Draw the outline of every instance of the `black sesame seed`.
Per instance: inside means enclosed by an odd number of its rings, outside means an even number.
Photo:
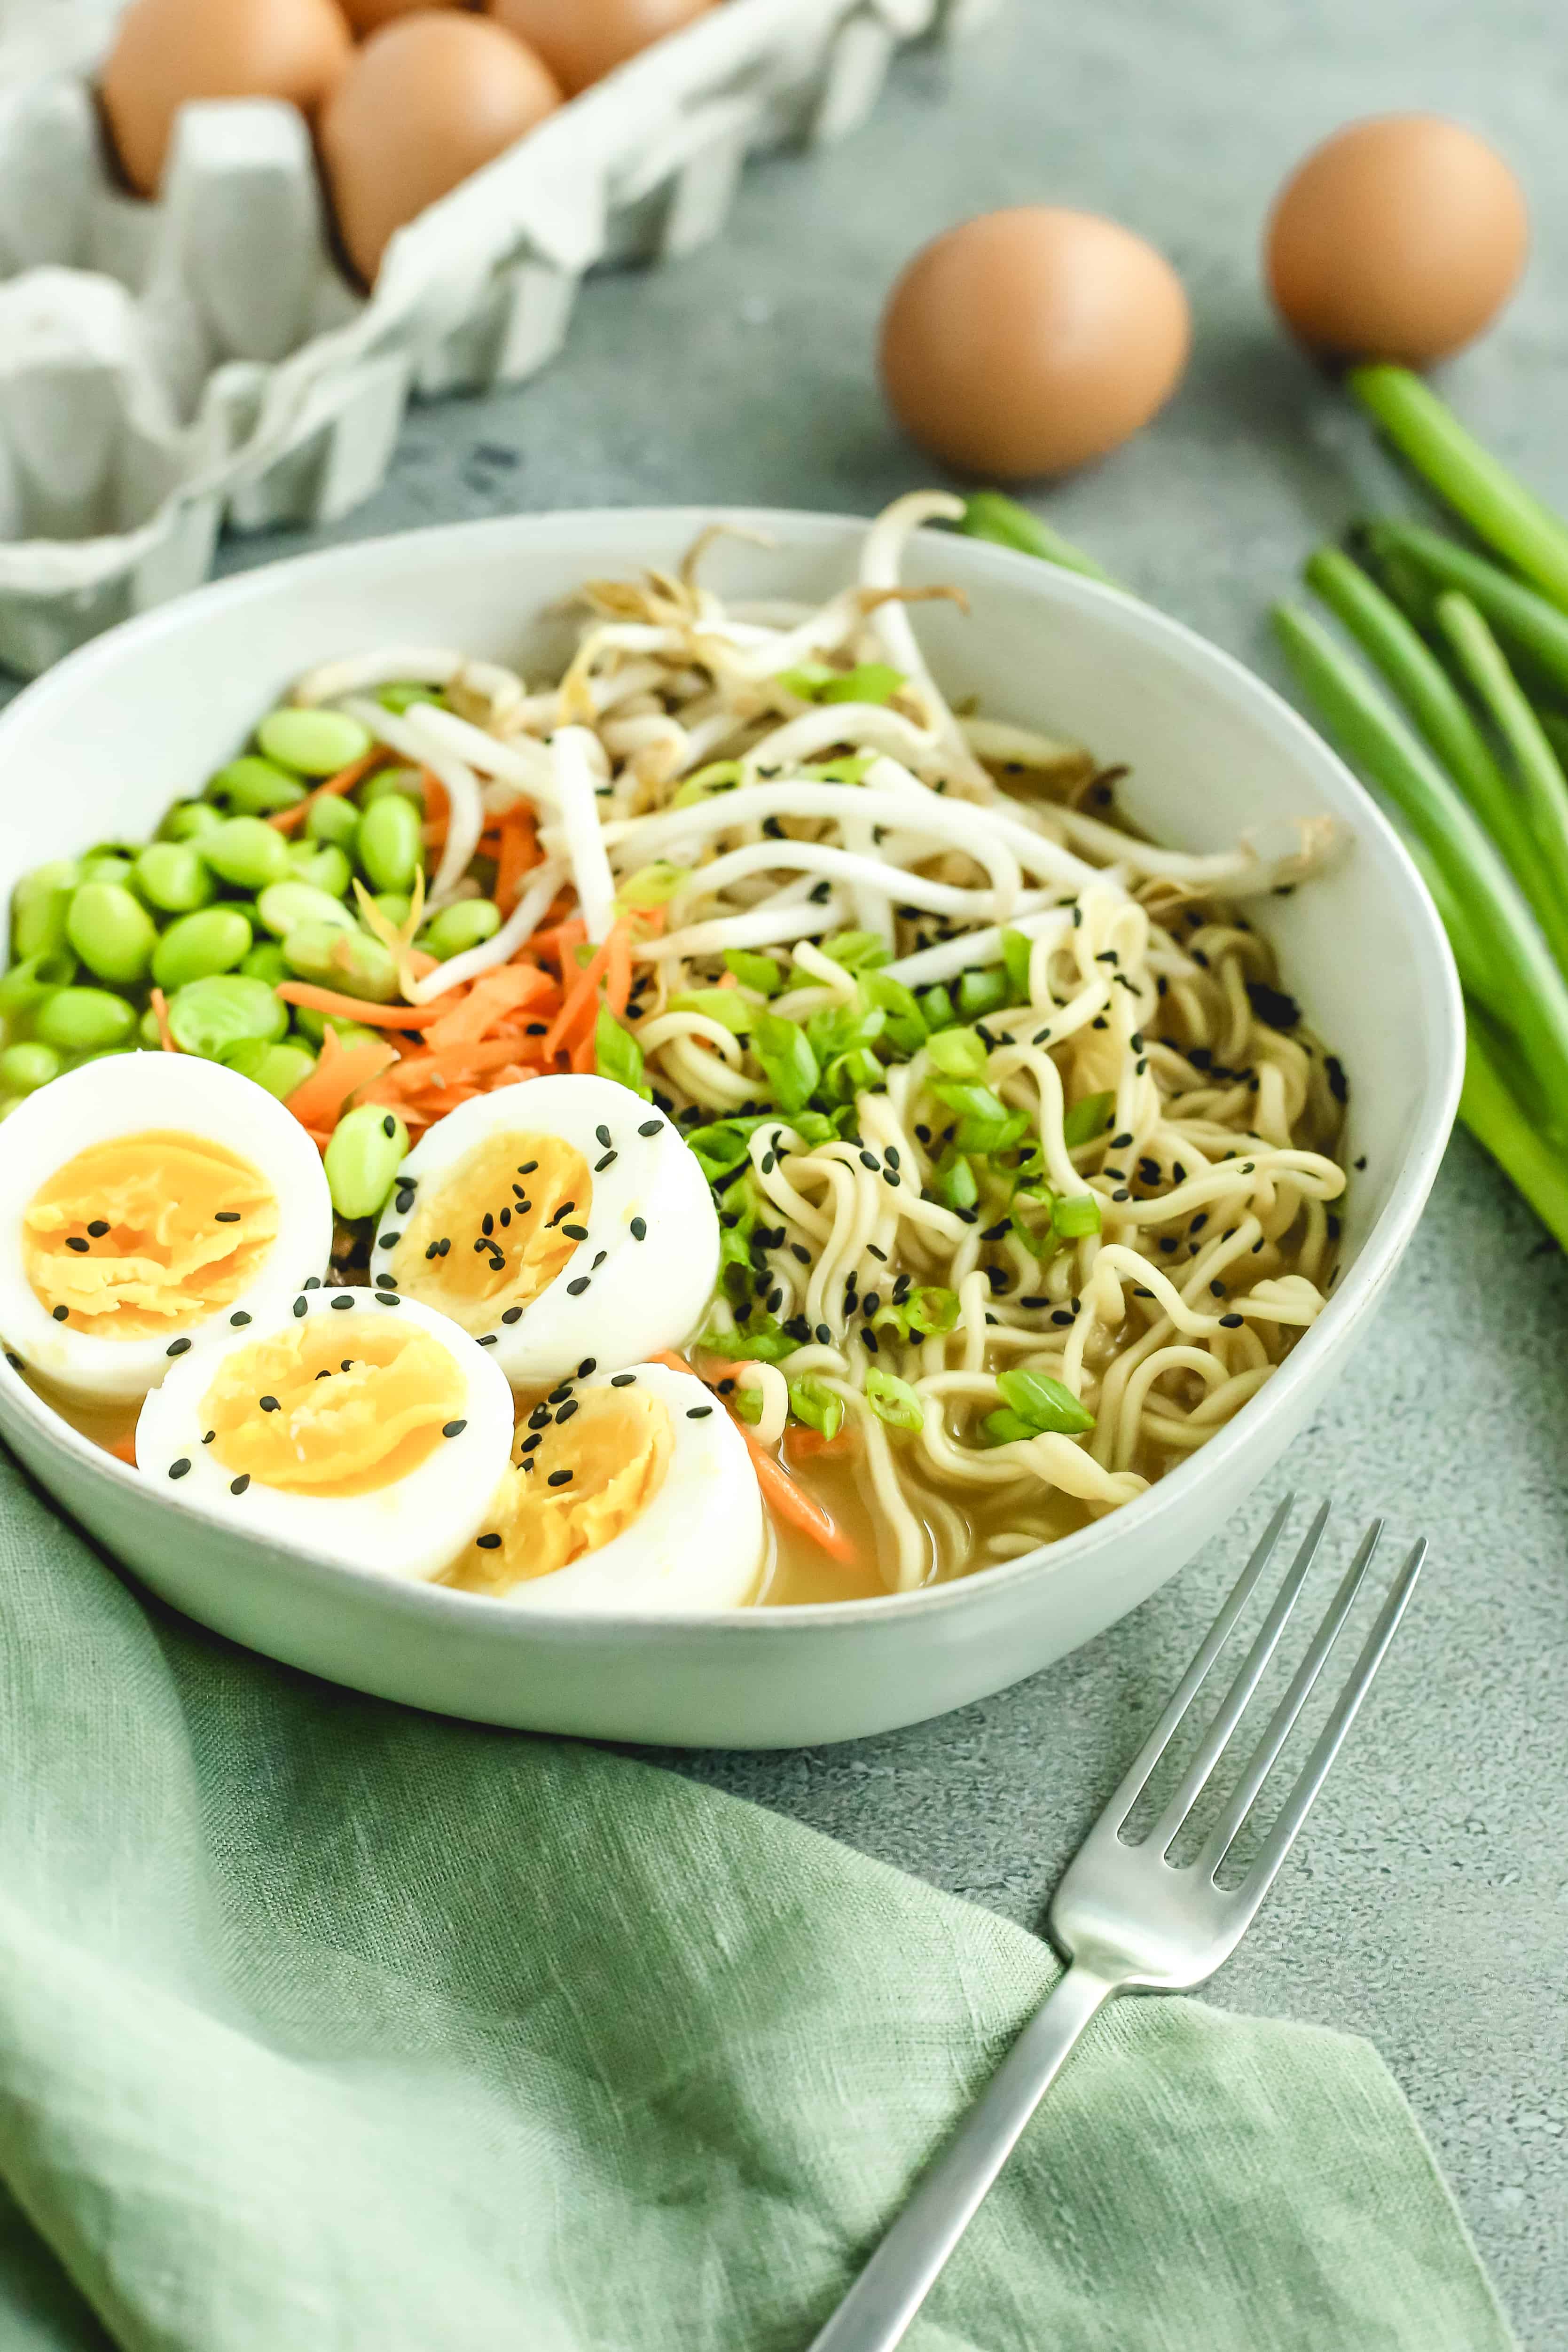
[[[181,1457],[170,1465],[168,1475],[171,1479],[178,1479],[188,1474],[192,1467],[192,1463],[189,1457]]]
[[[866,1346],[873,1354],[879,1353],[879,1345],[876,1332],[868,1328],[861,1334]]]
[[[204,1435],[201,1441],[203,1444],[208,1444],[214,1442],[216,1438],[216,1430],[208,1430]]]
[[[594,1172],[602,1172],[609,1167],[616,1159],[619,1155],[613,1150],[608,1151],[595,1164]]]
[[[395,1136],[396,1129],[396,1122],[393,1115],[389,1114],[383,1118],[383,1132],[389,1139]]]
[[[395,1232],[381,1236],[377,1245],[384,1250],[390,1250],[396,1246],[402,1237],[400,1233]]]
[[[491,1213],[487,1212],[483,1216],[481,1222],[481,1234],[487,1238],[492,1237],[494,1231],[494,1219]]]
[[[566,1288],[568,1295],[578,1296],[586,1290],[589,1286],[589,1276],[581,1276],[567,1284]]]
[[[635,1240],[641,1242],[647,1237],[647,1223],[640,1217],[634,1217],[630,1223],[630,1231]]]
[[[215,1223],[237,1223],[241,1222],[241,1212],[219,1212],[215,1213]]]
[[[633,1372],[624,1371],[612,1376],[609,1384],[613,1387],[619,1388],[627,1385],[634,1384],[636,1376]]]
[[[564,1235],[575,1241],[583,1241],[588,1238],[587,1227],[578,1224],[563,1224],[561,1229]]]
[[[322,1285],[320,1277],[313,1276],[306,1278],[301,1286],[307,1292],[321,1288]]]
[[[686,1418],[695,1420],[710,1417],[713,1409],[709,1405],[687,1409]]]
[[[499,1533],[484,1533],[476,1538],[478,1549],[493,1549],[500,1548],[503,1539]]]
[[[887,1264],[887,1253],[875,1244],[867,1244],[868,1254],[876,1258],[879,1263]]]
[[[110,1223],[103,1220],[95,1220],[88,1225],[87,1232],[94,1238],[101,1238],[110,1232]],[[1365,1165],[1363,1160],[1361,1164]]]
[[[1212,1279],[1209,1287],[1212,1295],[1217,1297],[1222,1297],[1226,1296],[1226,1286],[1219,1279]]]
[[[414,1192],[405,1186],[395,1194],[395,1206],[399,1214],[408,1214],[414,1204]]]
[[[88,1253],[90,1244],[86,1239],[75,1236],[68,1236],[67,1246],[76,1253]]]
[[[1053,1325],[1059,1328],[1070,1326],[1075,1318],[1069,1310],[1058,1308],[1052,1311],[1051,1319]]]
[[[874,1316],[879,1308],[880,1303],[879,1294],[873,1291],[867,1294],[862,1301],[861,1309],[862,1314],[868,1317]]]
[[[193,1343],[189,1337],[182,1337],[172,1342],[166,1350],[168,1357],[176,1357],[189,1350]]]
[[[612,1138],[609,1130],[605,1125],[600,1123],[595,1129],[595,1137],[602,1146],[607,1148],[611,1145]]]
[[[351,1308],[353,1305],[353,1299],[348,1291],[343,1291],[333,1297],[331,1302],[333,1311],[340,1311]]]
[[[466,1419],[455,1419],[444,1424],[442,1430],[443,1436],[449,1439],[457,1437],[463,1432],[467,1425]]]
[[[525,1034],[531,1036],[535,1036],[546,1034],[548,1024],[542,1022],[533,1022],[526,1024]]]
[[[340,1370],[345,1373],[351,1370],[354,1360],[351,1359],[341,1360]]]
[[[576,1377],[580,1379],[586,1379],[596,1370],[596,1360],[590,1357],[583,1360],[579,1365]]]
[[[437,1245],[437,1255],[444,1259],[449,1253],[451,1244],[449,1237],[442,1237]]]
[[[661,1131],[662,1122],[658,1119],[651,1119],[639,1125],[637,1131],[640,1137],[647,1138],[656,1135]]]
[[[831,1343],[832,1334],[830,1327],[826,1322],[816,1325],[815,1336],[819,1344],[827,1345]]]
[[[237,1496],[244,1494],[251,1482],[249,1474],[242,1474],[230,1483],[230,1494]]]
[[[521,1175],[524,1175],[536,1171],[539,1162],[535,1160],[528,1162],[517,1164],[516,1172]]]
[[[605,1263],[607,1256],[607,1251],[600,1250],[595,1255],[592,1263],[593,1270],[596,1271]]]
[[[571,1470],[564,1469],[549,1473],[547,1483],[552,1487],[562,1486],[571,1482],[574,1475]]]
[[[494,1346],[497,1342],[499,1334],[491,1333],[479,1336],[478,1342],[480,1346]]]
[[[1005,1217],[983,1231],[979,1237],[982,1242],[993,1243],[1001,1239],[1012,1229],[1012,1219]]]
[[[860,1164],[874,1172],[879,1172],[880,1163],[875,1155],[867,1150],[862,1150],[859,1154]]]
[[[1233,1328],[1241,1327],[1244,1318],[1238,1314],[1229,1313],[1218,1318],[1221,1328]]]
[[[279,1401],[273,1395],[264,1395],[258,1400],[260,1410],[265,1412],[273,1412],[280,1410]]]
[[[503,1311],[500,1319],[504,1325],[512,1325],[521,1319],[523,1310],[521,1307],[515,1306]]]
[[[522,1441],[521,1450],[523,1454],[531,1454],[542,1442],[542,1432],[533,1432]]]

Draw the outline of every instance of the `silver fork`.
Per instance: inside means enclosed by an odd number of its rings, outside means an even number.
[[[1050,1906],[1049,1935],[1069,1964],[808,2352],[893,2352],[1075,2043],[1101,2006],[1123,1990],[1182,1990],[1204,1981],[1229,1957],[1257,1913],[1341,1747],[1406,1609],[1427,1548],[1423,1538],[1408,1554],[1310,1755],[1239,1885],[1221,1888],[1215,1877],[1319,1676],[1370,1568],[1383,1523],[1370,1525],[1302,1660],[1192,1865],[1173,1866],[1169,1851],[1232,1738],[1281,1636],[1322,1538],[1330,1506],[1320,1507],[1264,1622],[1166,1807],[1145,1840],[1131,1845],[1121,1835],[1135,1803],[1201,1688],[1273,1554],[1293,1504],[1286,1497],[1158,1722],[1065,1874]]]

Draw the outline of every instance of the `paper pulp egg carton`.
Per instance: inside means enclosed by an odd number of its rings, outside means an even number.
[[[595,266],[679,257],[718,233],[749,154],[837,139],[866,119],[896,48],[924,35],[951,38],[989,15],[996,0],[729,0],[584,93],[401,232],[367,299],[336,260],[307,126],[292,106],[265,100],[205,101],[184,109],[158,201],[129,196],[108,169],[89,80],[118,13],[118,0],[0,0],[0,665],[31,675],[108,625],[202,582],[223,522],[243,530],[330,522],[373,492],[384,476],[407,399],[523,381],[561,349],[581,278]]]

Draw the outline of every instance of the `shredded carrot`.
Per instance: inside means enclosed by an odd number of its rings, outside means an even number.
[[[444,786],[432,771],[421,770],[421,781],[426,813],[423,836],[426,846],[440,848],[445,846],[449,820],[449,802]]]
[[[126,1433],[110,1444],[105,1445],[105,1450],[118,1460],[133,1467],[137,1466],[134,1431]]]
[[[461,993],[437,999],[429,1009],[439,1016],[430,1034],[430,1045],[443,1049],[481,1037],[496,1020],[526,1005],[543,994],[554,995],[553,983],[536,968],[513,964],[496,967],[477,976]]]
[[[292,833],[304,823],[311,808],[324,799],[346,793],[362,782],[382,763],[385,755],[378,745],[370,752],[324,781],[304,798],[289,808],[277,812],[267,821],[282,833]]]
[[[831,1439],[821,1432],[804,1423],[791,1423],[786,1428],[784,1444],[786,1453],[792,1460],[805,1461],[820,1457],[841,1457],[855,1450],[857,1434],[851,1423],[847,1420]]]
[[[553,907],[546,912],[543,925],[527,944],[528,949],[560,965],[564,978],[565,959],[575,947],[586,941],[586,925],[579,919],[554,919],[555,910]]]
[[[494,898],[503,917],[510,916],[521,894],[522,877],[541,860],[536,828],[531,814],[520,804],[499,826],[499,848]]]
[[[736,1415],[731,1416],[748,1447],[764,1500],[776,1516],[802,1532],[834,1558],[851,1565],[857,1557],[855,1545],[818,1501],[805,1491],[749,1426]],[[693,1369],[684,1358],[670,1350],[651,1354],[647,1360],[691,1374]]]
[[[384,1093],[418,1093],[427,1086],[458,1084],[470,1075],[493,1071],[520,1059],[520,1042],[514,1037],[465,1043],[443,1052],[423,1052],[404,1057],[394,1069],[384,1066],[373,1075],[379,1083],[375,1098],[380,1100]]]
[[[156,1020],[162,1051],[173,1053],[178,1051],[170,1028],[165,994],[161,988],[154,986],[151,992],[151,1006]]]
[[[277,983],[275,992],[284,1003],[314,1010],[330,1018],[353,1020],[366,1026],[411,1031],[427,1028],[442,1017],[443,1006],[439,1002],[428,1005],[375,1004],[311,983],[289,981]]]
[[[346,1046],[334,1030],[326,1030],[316,1067],[287,1098],[287,1108],[312,1132],[332,1130],[350,1096],[381,1076],[398,1057],[395,1046],[369,1040]]]

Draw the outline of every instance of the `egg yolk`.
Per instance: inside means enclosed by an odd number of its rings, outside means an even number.
[[[553,1410],[539,1405],[517,1431],[512,1465],[504,1475],[484,1529],[451,1571],[451,1580],[472,1590],[500,1592],[524,1580],[549,1575],[619,1537],[646,1511],[662,1487],[673,1453],[675,1434],[664,1401],[634,1385],[586,1390]],[[531,1425],[543,1412],[550,1416],[540,1427]]]
[[[135,1339],[179,1331],[228,1305],[253,1283],[279,1233],[279,1202],[265,1178],[246,1160],[208,1138],[162,1130],[107,1139],[85,1149],[59,1168],[34,1196],[22,1217],[22,1263],[34,1293],[56,1320],[99,1339]]]
[[[430,1185],[405,1226],[389,1263],[401,1288],[476,1334],[491,1331],[501,1319],[512,1320],[557,1277],[584,1235],[594,1188],[586,1161],[574,1147],[554,1135],[513,1132],[489,1135]]]
[[[449,1352],[434,1335],[387,1312],[375,1318],[361,1313],[316,1317],[226,1355],[203,1401],[204,1439],[222,1465],[272,1488],[335,1498],[373,1493],[407,1476],[462,1427],[467,1383]]]

